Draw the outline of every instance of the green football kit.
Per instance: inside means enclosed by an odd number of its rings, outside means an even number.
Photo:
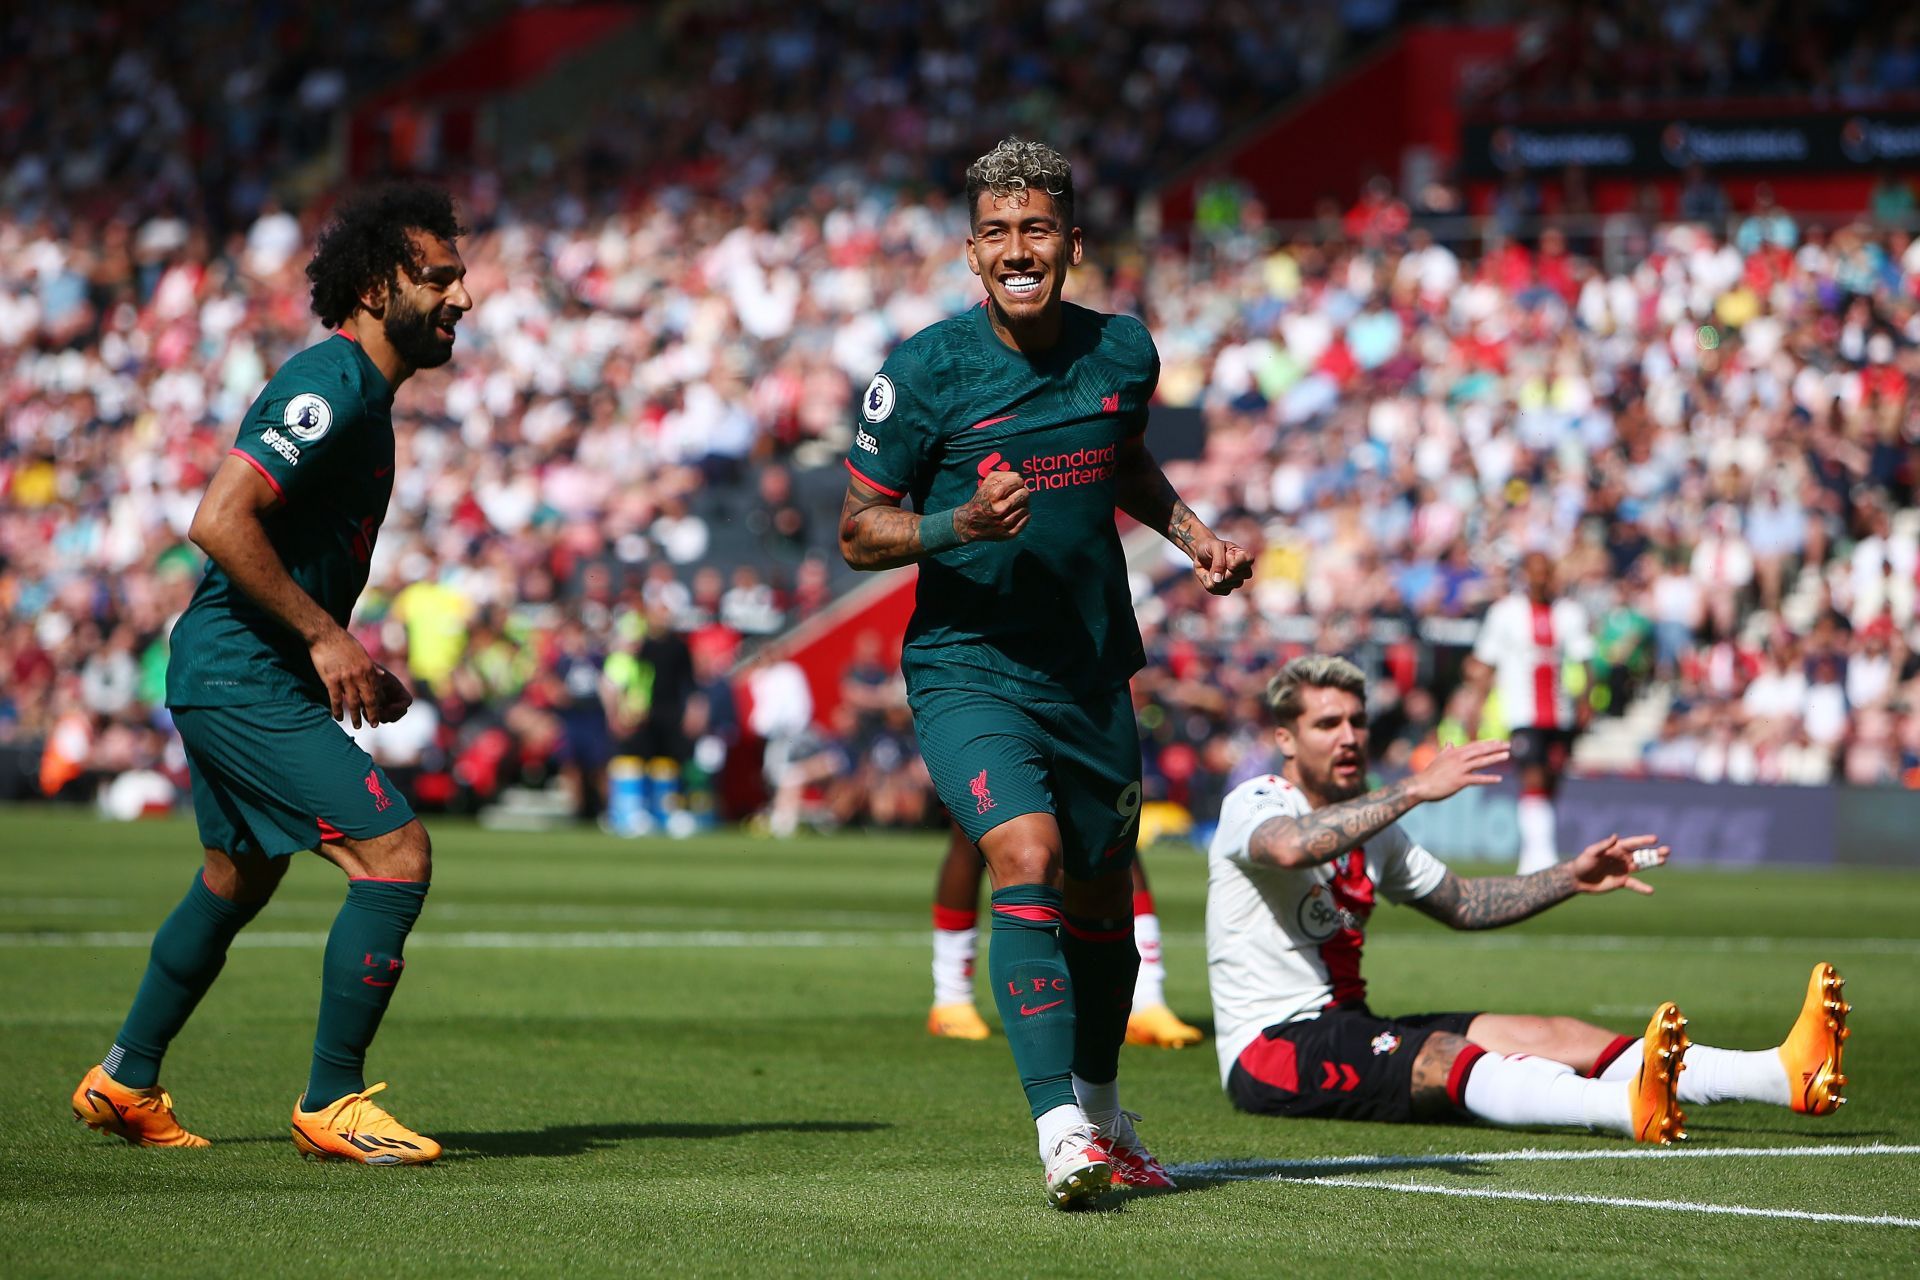
[[[995,333],[984,305],[925,329],[896,348],[863,397],[848,466],[855,476],[889,497],[909,497],[920,512],[949,510],[969,500],[989,471],[1016,470],[1032,492],[1030,523],[1011,541],[976,541],[923,557],[902,662],[924,757],[941,798],[971,840],[1026,812],[1051,812],[1061,824],[1067,873],[1082,879],[1127,866],[1133,855],[1140,798],[1140,751],[1127,683],[1144,662],[1115,516],[1115,471],[1120,444],[1143,431],[1159,363],[1148,331],[1136,320],[1065,304],[1061,339],[1048,351],[1030,357],[1008,346]]]
[[[1143,431],[1159,365],[1150,336],[1138,321],[1065,304],[1060,340],[1031,357],[999,339],[984,305],[922,331],[898,347],[866,390],[847,466],[860,481],[925,513],[957,508],[997,469],[1018,472],[1031,492],[1029,522],[1012,540],[967,543],[920,558],[915,610],[907,630],[902,665],[922,752],[935,786],[957,824],[975,843],[1007,820],[1033,813],[1051,814],[1059,826],[1064,875],[1080,881],[1126,871],[1136,853],[1141,757],[1128,684],[1144,662],[1116,521],[1116,477],[1121,447]],[[988,973],[1023,1092],[1043,1137],[1079,1115],[1074,1081],[1114,1082],[1139,962],[1130,913],[1107,919],[1069,916],[1061,888],[995,882]]]
[[[329,715],[328,698],[303,641],[247,596],[218,564],[212,563],[173,631],[166,698],[186,749],[202,844],[231,853],[254,851],[278,857],[343,836],[363,840],[398,829],[414,814],[384,773]],[[269,539],[293,581],[344,627],[368,578],[370,558],[391,497],[395,454],[391,385],[355,340],[337,334],[289,359],[249,409],[232,450],[264,476],[282,501],[263,517]]]

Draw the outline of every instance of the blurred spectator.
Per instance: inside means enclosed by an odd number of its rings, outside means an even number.
[[[1678,200],[1679,215],[1682,220],[1702,224],[1711,230],[1718,231],[1724,227],[1729,214],[1730,206],[1723,187],[1696,162],[1688,165],[1684,173]]]

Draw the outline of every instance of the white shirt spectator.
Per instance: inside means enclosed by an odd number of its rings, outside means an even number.
[[[1754,570],[1753,557],[1744,540],[1737,534],[1714,533],[1704,536],[1697,545],[1691,560],[1691,575],[1705,587],[1740,591],[1752,581]]]
[[[748,724],[753,733],[769,742],[791,737],[805,730],[811,722],[813,711],[811,691],[804,671],[795,662],[784,660],[757,668],[748,678],[748,689],[752,704]]]
[[[1862,652],[1849,657],[1845,681],[1845,691],[1848,704],[1856,709],[1876,706],[1883,700],[1891,686],[1894,672],[1890,654],[1883,653],[1878,655]]]
[[[441,719],[432,703],[417,700],[400,719],[348,729],[348,734],[382,766],[401,768],[418,767],[436,739]]]
[[[1808,683],[1803,673],[1796,669],[1781,669],[1776,666],[1764,671],[1750,682],[1742,697],[1742,706],[1749,716],[1761,719],[1798,721],[1806,714],[1808,698]]]
[[[688,512],[677,515],[665,514],[656,517],[649,531],[669,561],[679,565],[693,564],[704,559],[711,541],[710,532],[706,521],[696,514]]]
[[[1808,737],[1816,744],[1823,747],[1831,747],[1845,737],[1849,721],[1848,704],[1843,686],[1838,681],[1822,681],[1808,685],[1804,723]]]

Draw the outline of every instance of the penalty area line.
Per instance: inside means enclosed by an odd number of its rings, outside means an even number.
[[[1378,1182],[1359,1178],[1338,1177],[1314,1179],[1286,1179],[1304,1185],[1350,1188],[1464,1198],[1647,1209],[1715,1215],[1858,1225],[1881,1225],[1920,1229],[1920,1219],[1888,1215],[1872,1215],[1764,1208],[1751,1206],[1568,1193],[1551,1193],[1483,1188],[1443,1187],[1417,1183]]]

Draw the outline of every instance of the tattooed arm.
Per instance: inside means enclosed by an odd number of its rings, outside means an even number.
[[[1575,895],[1571,864],[1562,864],[1532,874],[1466,879],[1451,871],[1433,891],[1410,904],[1454,929],[1477,930],[1499,927],[1521,921]]]
[[[1575,859],[1528,875],[1465,879],[1450,871],[1435,889],[1411,904],[1448,926],[1465,931],[1494,928],[1524,920],[1579,893],[1602,893],[1625,887],[1647,894],[1653,891],[1631,873],[1663,864],[1669,852],[1652,834],[1622,838],[1616,835],[1589,846]]]
[[[1466,787],[1490,785],[1499,781],[1499,775],[1485,771],[1506,761],[1510,749],[1504,741],[1483,741],[1443,750],[1422,770],[1388,786],[1349,800],[1324,805],[1300,816],[1276,816],[1261,824],[1248,840],[1248,857],[1253,861],[1292,869],[1321,865],[1377,835],[1417,804],[1447,799]]]
[[[969,541],[1013,539],[1024,528],[1030,515],[1030,493],[1015,472],[989,472],[972,499],[956,508],[921,515],[900,509],[899,501],[859,479],[850,479],[841,514],[840,545],[845,562],[856,570],[871,571],[898,567]]]
[[[1422,800],[1410,789],[1411,777],[1348,801],[1330,804],[1298,816],[1280,815],[1261,823],[1248,839],[1247,852],[1250,861],[1294,869],[1321,865],[1377,835]]]
[[[1209,592],[1225,595],[1249,580],[1252,561],[1238,545],[1219,539],[1177,495],[1140,435],[1126,438],[1118,447],[1115,474],[1116,506],[1138,522],[1167,538],[1193,559],[1196,577]]]

